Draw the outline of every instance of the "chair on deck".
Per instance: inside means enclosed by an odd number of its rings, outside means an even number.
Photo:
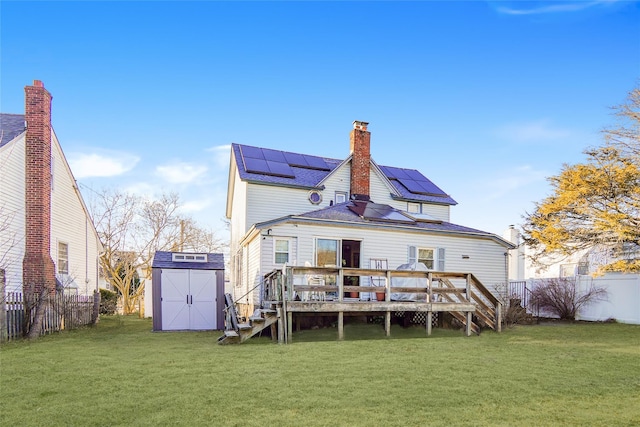
[[[388,260],[384,259],[370,258],[370,269],[387,270],[388,268]],[[370,282],[373,287],[385,286],[386,281],[386,277],[374,276],[370,276]],[[371,295],[370,299],[373,300],[373,295]],[[377,294],[376,299],[377,301]]]

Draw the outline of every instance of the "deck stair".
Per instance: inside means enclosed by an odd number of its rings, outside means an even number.
[[[248,318],[248,322],[239,322],[237,316],[235,309],[233,305],[226,307],[228,321],[225,322],[225,330],[223,335],[218,338],[218,344],[228,344],[241,343],[254,336],[277,322],[278,318],[276,309],[256,309],[254,313]],[[230,295],[225,293],[225,302],[234,304]]]

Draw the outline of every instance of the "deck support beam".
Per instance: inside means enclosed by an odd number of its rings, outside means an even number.
[[[432,311],[428,311],[427,313],[426,324],[426,330],[427,336],[431,336],[432,332],[432,319],[433,315]]]
[[[385,316],[385,332],[386,336],[390,336],[391,330],[391,313],[390,311],[386,311]]]
[[[339,313],[338,311],[338,339],[343,341],[344,337],[344,312],[340,311]]]
[[[466,336],[471,336],[472,332],[472,312],[470,311],[468,312],[466,312]]]
[[[289,311],[288,313],[287,311],[287,341],[290,342],[292,341],[292,337],[293,333],[292,329],[293,325],[293,313]]]

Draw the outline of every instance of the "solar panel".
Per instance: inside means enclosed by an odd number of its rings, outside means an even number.
[[[283,153],[283,152],[275,150],[269,149],[262,149],[262,153],[263,153],[265,159],[269,161],[273,161],[281,163],[288,163]]]
[[[417,181],[428,180],[419,171],[410,169],[403,170],[408,178]]]
[[[365,205],[361,204],[356,206],[355,209],[350,209],[353,211],[361,215],[366,219],[383,221],[396,222],[411,223],[415,222],[397,210],[388,205],[377,204],[368,202]]]
[[[399,182],[412,193],[421,194],[425,191],[423,187],[416,181],[410,179],[406,179],[402,178],[404,179],[399,179]]]
[[[442,190],[437,187],[436,185],[429,181],[416,181],[423,189],[425,193],[432,194],[445,194]]]
[[[272,175],[276,175],[278,176],[294,178],[295,176],[289,165],[286,163],[276,162],[270,161],[266,161],[269,171]]]
[[[265,159],[262,149],[257,147],[243,146],[241,146],[241,150],[243,158]]]
[[[262,159],[251,158],[249,157],[244,157],[243,159],[246,172],[261,173],[270,173],[269,168],[266,161]]]
[[[309,166],[305,160],[303,155],[296,153],[284,152],[283,154],[287,162],[290,166],[297,166],[305,168]]]
[[[323,170],[330,170],[325,161],[321,158],[313,156],[303,155],[304,158],[309,167],[314,169]]]

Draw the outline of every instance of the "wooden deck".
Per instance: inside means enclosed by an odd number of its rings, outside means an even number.
[[[391,314],[395,312],[426,312],[426,334],[431,335],[433,313],[448,312],[463,324],[467,336],[480,331],[481,327],[488,327],[497,331],[501,331],[501,302],[471,273],[363,269],[322,267],[288,267],[283,271],[277,270],[265,276],[261,306],[278,309],[278,335],[281,342],[291,342],[293,334],[292,327],[294,313],[316,314],[321,315],[336,314],[338,319],[338,339],[344,339],[344,315],[385,315],[385,334],[390,335]],[[373,278],[379,279],[385,286],[356,286],[344,285],[346,277]],[[395,278],[416,279],[421,286],[392,286]],[[351,293],[358,293],[359,297],[355,298],[346,297]],[[378,302],[376,294],[383,299]]]

